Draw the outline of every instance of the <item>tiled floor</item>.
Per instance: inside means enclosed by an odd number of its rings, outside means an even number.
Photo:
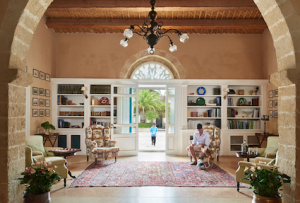
[[[165,137],[166,135],[164,130],[160,130],[159,128],[159,130],[156,137],[156,144],[157,145],[153,146],[151,140],[151,136],[150,132],[139,132],[139,150],[142,151],[165,151]]]
[[[53,203],[82,203],[107,202],[112,203],[116,202],[121,203],[140,203],[138,202],[147,203],[179,203],[183,202],[196,203],[250,203],[252,200],[252,191],[246,188],[242,188],[240,193],[236,192],[236,188],[215,188],[193,187],[105,187],[75,188],[63,187],[63,180],[61,182],[53,186],[51,193],[51,198]],[[117,161],[130,161],[128,160],[137,161],[189,161],[189,157],[181,157],[167,156],[163,153],[153,152],[140,152],[139,156],[129,157],[119,157]],[[86,163],[86,156],[75,156],[73,157],[69,157],[68,162],[68,168],[72,171],[73,175],[77,175],[89,165],[92,161]],[[233,157],[220,157],[220,160],[217,164],[225,170],[232,174],[234,174],[237,167],[237,163],[240,159]],[[71,183],[72,180],[69,176],[67,180],[67,186]]]

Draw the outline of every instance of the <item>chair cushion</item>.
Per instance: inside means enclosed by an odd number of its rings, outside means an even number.
[[[47,162],[51,162],[53,166],[54,165],[65,164],[66,160],[64,158],[55,156],[53,157],[45,157],[45,161]]]
[[[43,145],[43,137],[39,135],[34,135],[32,136],[26,136],[25,139],[25,145],[31,148],[32,150],[33,151],[42,152],[45,158],[47,155]]]
[[[100,147],[102,148],[97,148],[93,149],[93,152],[97,151],[98,153],[109,152],[118,152],[120,150],[119,147]]]

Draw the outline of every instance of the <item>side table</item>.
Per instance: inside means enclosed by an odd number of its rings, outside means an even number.
[[[42,136],[44,141],[43,145],[45,146],[46,141],[48,140],[53,148],[54,146],[55,148],[55,144],[59,136],[59,133],[54,133],[49,135],[43,134],[34,134],[36,135],[40,135]],[[52,141],[53,139],[53,143]]]
[[[247,162],[251,161],[248,159],[252,158],[255,158],[259,156],[260,154],[259,153],[255,154],[250,154],[241,152],[237,152],[236,155],[238,158],[247,158]]]
[[[76,152],[81,151],[81,149],[69,148],[60,148],[62,149],[49,150],[49,152],[51,152],[56,156],[63,156],[66,160],[65,166],[67,167],[67,158],[68,156],[72,156],[75,155]],[[70,170],[68,168],[68,175],[73,178],[77,178],[74,176],[72,176],[72,174]],[[64,180],[64,185],[66,188],[66,177]]]
[[[280,135],[267,134],[259,133],[255,133],[255,135],[258,141],[259,147],[260,149],[261,147],[261,146],[264,140],[268,140],[266,139],[270,136],[278,136]]]

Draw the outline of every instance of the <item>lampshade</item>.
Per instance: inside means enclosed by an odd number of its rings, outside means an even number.
[[[127,47],[128,45],[128,40],[126,39],[124,40],[123,38],[120,42],[120,45],[124,46],[122,47]]]
[[[185,33],[184,33],[180,35],[180,41],[184,43],[185,42],[189,39],[188,35]]]
[[[177,46],[172,43],[170,43],[169,51],[170,50],[172,52],[176,51],[177,50]]]

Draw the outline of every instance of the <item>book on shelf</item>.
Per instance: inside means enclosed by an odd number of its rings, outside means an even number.
[[[258,121],[252,120],[245,120],[241,121],[237,120],[228,120],[228,128],[231,129],[259,129],[261,128],[260,124],[261,126],[261,122],[259,119]]]
[[[196,131],[196,127],[198,123],[202,124],[204,126],[208,121],[202,120],[189,120],[188,123],[188,128],[191,129],[195,129]],[[214,121],[210,121],[209,122],[211,125],[215,125],[216,127],[221,128],[221,119],[218,119]]]
[[[243,114],[242,115],[238,115],[238,110],[236,109],[228,108],[227,111],[227,117],[233,117],[240,118],[238,117],[243,118],[246,116],[242,116]],[[260,110],[259,109],[256,109],[252,110],[251,118],[259,118],[260,114],[259,115]],[[247,111],[249,110],[246,111],[251,112],[251,110]]]

